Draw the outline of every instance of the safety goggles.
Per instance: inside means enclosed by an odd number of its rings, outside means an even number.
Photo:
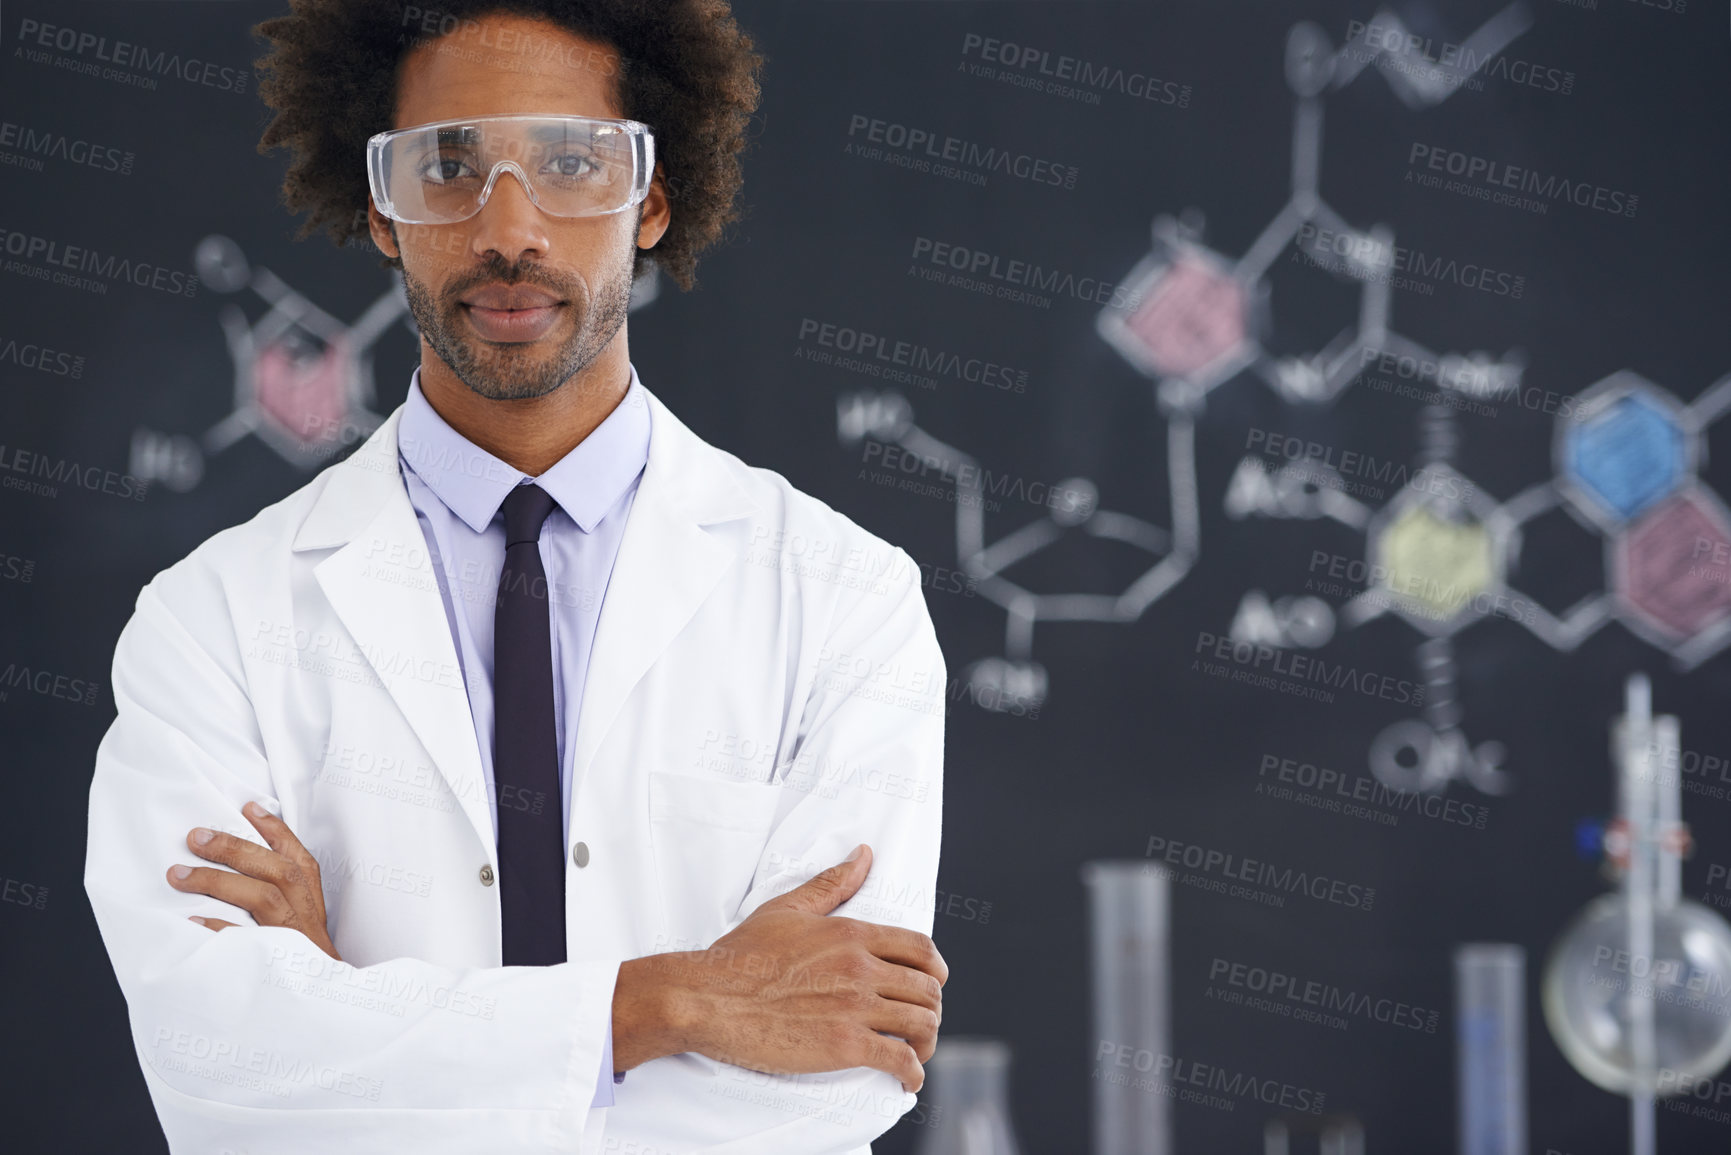
[[[384,132],[368,138],[368,179],[374,202],[385,215],[407,224],[450,224],[470,218],[487,202],[502,172],[512,172],[539,210],[561,218],[612,214],[644,200],[654,167],[654,137],[646,124],[633,120],[561,115],[499,115],[456,119]]]

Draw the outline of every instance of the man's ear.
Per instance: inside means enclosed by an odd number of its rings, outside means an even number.
[[[367,200],[367,208],[369,231],[375,244],[385,256],[400,259],[401,253],[394,230],[394,222],[379,211],[370,193]]]
[[[643,250],[652,249],[666,232],[671,220],[670,196],[664,178],[664,172],[661,162],[657,161],[645,199],[640,205],[636,245]]]

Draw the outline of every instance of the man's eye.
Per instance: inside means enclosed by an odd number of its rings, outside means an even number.
[[[438,156],[429,159],[422,168],[422,178],[439,182],[451,182],[468,175],[473,175],[474,171],[462,157]]]
[[[584,154],[568,153],[553,157],[546,167],[556,175],[567,177],[576,177],[586,175],[599,167],[592,157]]]

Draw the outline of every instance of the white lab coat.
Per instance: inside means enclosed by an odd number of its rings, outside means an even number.
[[[818,1075],[768,1076],[687,1052],[631,1070],[611,1108],[591,1108],[618,965],[625,958],[708,946],[758,906],[869,841],[876,860],[863,890],[834,913],[931,933],[940,837],[945,668],[912,559],[783,479],[704,442],[652,395],[652,444],[597,627],[577,738],[567,871],[568,963],[546,968],[502,967],[495,834],[457,653],[395,452],[399,407],[353,455],[242,524],[219,532],[146,584],[117,643],[112,679],[118,714],[99,746],[91,791],[85,885],[123,993],[146,1083],[173,1152],[281,1155],[320,1153],[860,1153],[916,1102],[892,1076],[865,1067]],[[200,863],[183,841],[198,824],[259,839],[239,809],[251,799],[279,813],[320,861],[337,964],[294,930],[258,926],[238,907],[168,887],[168,866]],[[195,913],[241,924],[217,934],[186,919]],[[580,869],[569,852],[581,840],[591,856]]]

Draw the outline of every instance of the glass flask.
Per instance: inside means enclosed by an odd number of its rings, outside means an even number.
[[[1702,1079],[1711,1078],[1731,1059],[1731,926],[1702,904],[1680,897],[1654,906],[1651,952],[1630,950],[1630,913],[1625,895],[1614,891],[1590,902],[1556,942],[1542,978],[1542,1002],[1547,1025],[1567,1059],[1583,1076],[1606,1090],[1627,1095],[1641,1093],[1662,1096],[1686,1091]],[[1633,1045],[1634,1005],[1644,999],[1652,1008],[1655,1076],[1651,1086],[1637,1086]]]
[[[917,1147],[917,1155],[1020,1155],[1008,1109],[1008,1073],[1011,1055],[1009,1044],[990,1038],[940,1037],[932,1056],[925,1065],[929,1093],[927,1107],[929,1123]]]

